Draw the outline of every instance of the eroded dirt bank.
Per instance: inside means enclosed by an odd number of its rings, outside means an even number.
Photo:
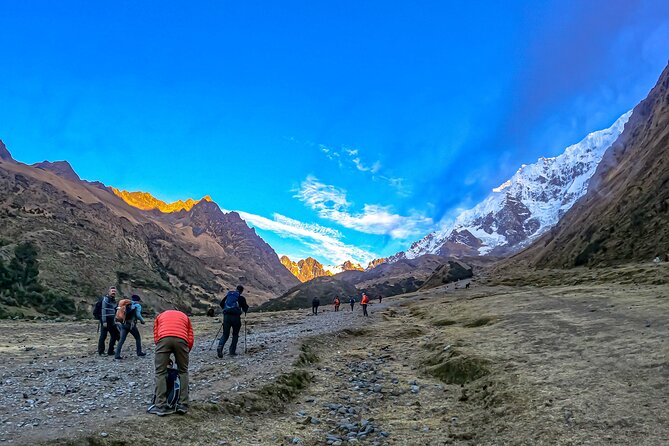
[[[143,414],[152,389],[152,357],[132,358],[118,365],[107,358],[92,357],[91,327],[76,331],[67,323],[35,325],[23,322],[3,322],[1,328],[3,406],[0,413],[1,438],[11,444],[181,444],[362,444],[391,445],[488,444],[612,444],[669,445],[669,289],[666,285],[602,284],[589,286],[523,287],[473,287],[469,290],[436,290],[384,300],[383,306],[373,305],[369,320],[356,314],[328,312],[315,317],[295,312],[255,315],[248,356],[219,360],[207,349],[218,327],[210,320],[197,320],[198,343],[192,356],[194,405],[189,415],[160,418]],[[25,409],[30,403],[39,408],[45,375],[59,377],[61,392],[46,405],[51,409]],[[33,413],[47,414],[36,425],[24,424]],[[75,392],[62,386],[78,382]],[[50,350],[60,344],[62,356]],[[17,392],[7,390],[18,383]]]

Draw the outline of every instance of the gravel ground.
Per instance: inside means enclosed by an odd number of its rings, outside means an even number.
[[[124,346],[124,361],[96,354],[97,338],[95,321],[52,322],[48,321],[0,321],[0,350],[3,360],[0,370],[0,442],[11,444],[31,444],[56,437],[78,435],[99,427],[101,420],[107,423],[143,414],[153,395],[153,357],[152,322],[140,327],[147,357],[134,356],[134,340],[130,336]],[[216,358],[216,346],[209,350],[221,321],[217,318],[193,317],[196,341],[190,357],[191,402],[218,402],[227,395],[269,381],[290,368],[301,339],[368,323],[356,305],[356,312],[335,312],[322,306],[318,316],[312,316],[310,310],[269,313],[249,313],[247,321],[247,341],[248,353],[244,354],[243,327],[236,357],[225,355],[223,359]]]

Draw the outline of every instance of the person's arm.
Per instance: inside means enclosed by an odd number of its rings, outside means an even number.
[[[194,343],[194,334],[191,322],[189,318],[187,318],[187,322],[188,340],[189,351],[191,351],[193,347]]]
[[[106,307],[107,301],[106,297],[103,297],[102,300],[100,315],[100,321],[103,326],[104,327],[106,323],[106,315],[105,317],[106,311]]]
[[[161,315],[157,315],[159,316],[155,318],[153,330],[154,334],[154,342],[156,345],[158,341],[158,337],[159,329]]]
[[[135,313],[138,320],[143,324],[145,323],[145,321],[141,313],[142,313],[142,308],[141,304],[137,303],[136,304],[136,310],[135,308],[136,313]]]
[[[241,308],[244,313],[247,313],[249,309],[249,305],[248,305],[246,300],[244,296],[240,296],[238,301]]]
[[[225,303],[227,298],[227,294],[221,301],[220,303],[220,307],[223,309],[225,309]]]

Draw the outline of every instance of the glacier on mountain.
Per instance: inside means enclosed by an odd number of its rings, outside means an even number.
[[[486,198],[474,207],[459,214],[453,222],[413,243],[410,248],[391,257],[391,261],[403,258],[414,258],[424,254],[454,255],[454,246],[461,252],[477,255],[514,252],[522,249],[555,225],[565,212],[571,208],[577,200],[587,192],[588,182],[605,152],[618,137],[633,112],[629,111],[621,116],[610,128],[591,133],[578,143],[568,147],[558,156],[550,158],[540,157],[535,164],[522,165],[510,179],[492,190]]]

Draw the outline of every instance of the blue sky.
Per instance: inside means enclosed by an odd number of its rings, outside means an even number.
[[[297,259],[310,255],[329,265],[351,258],[361,262],[395,253],[485,197],[487,193],[510,177],[521,164],[557,154],[589,133],[606,127],[646,96],[669,59],[669,2],[648,0],[463,2],[449,1],[418,2],[210,1],[187,5],[182,2],[0,1],[0,136],[17,160],[28,163],[67,159],[82,177],[124,189],[146,191],[165,201],[210,195],[223,209],[238,210],[277,251]]]

